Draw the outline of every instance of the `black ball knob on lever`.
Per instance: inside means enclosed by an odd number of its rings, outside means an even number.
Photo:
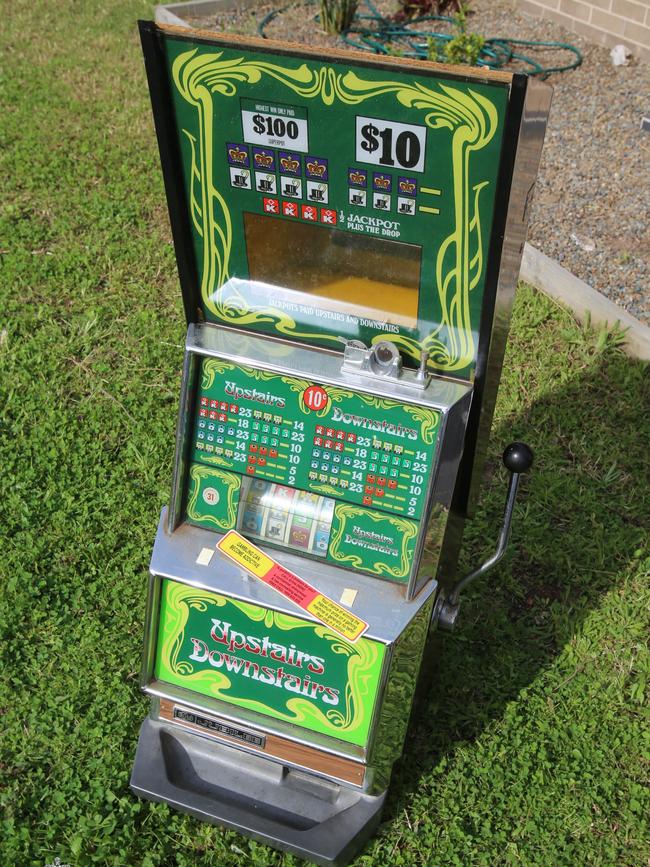
[[[477,578],[483,575],[496,565],[504,555],[509,539],[514,508],[521,474],[525,473],[532,467],[534,456],[530,447],[522,442],[513,442],[507,446],[503,453],[503,462],[506,468],[511,473],[506,500],[502,525],[496,549],[494,553],[477,568],[460,579],[454,584],[446,598],[437,604],[437,614],[439,625],[444,629],[450,630],[454,628],[460,606],[459,595],[464,588]]]
[[[532,466],[534,459],[534,453],[526,443],[516,441],[509,444],[503,452],[503,462],[506,468],[512,473],[521,474],[528,471]]]

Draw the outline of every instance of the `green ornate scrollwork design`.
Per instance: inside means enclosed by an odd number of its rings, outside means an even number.
[[[206,308],[219,319],[243,327],[271,322],[279,333],[297,338],[314,337],[315,333],[299,331],[294,318],[272,307],[251,309],[230,278],[229,264],[233,240],[231,215],[226,202],[215,185],[213,159],[214,97],[233,98],[241,85],[257,84],[267,76],[305,100],[320,99],[326,107],[338,102],[353,106],[391,93],[399,104],[423,115],[423,121],[432,130],[448,130],[451,137],[453,188],[454,228],[438,249],[435,272],[435,286],[441,310],[440,322],[420,343],[404,335],[378,334],[375,340],[388,338],[399,344],[405,353],[418,360],[422,349],[428,350],[431,366],[446,372],[462,371],[473,361],[476,347],[471,322],[470,295],[483,275],[484,259],[478,198],[489,182],[470,183],[470,162],[472,154],[488,146],[498,128],[498,113],[494,103],[481,93],[440,83],[428,87],[420,82],[376,81],[365,80],[354,71],[338,72],[332,66],[303,63],[293,68],[266,61],[224,57],[222,52],[201,53],[196,47],[179,55],[172,64],[172,78],[179,95],[197,110],[198,136],[183,130],[191,145],[190,203],[193,222],[200,221],[199,235],[202,241],[201,294]],[[338,342],[339,337],[319,332],[318,338]]]
[[[359,710],[368,704],[368,700],[372,697],[367,672],[379,662],[379,647],[376,643],[362,640],[353,645],[345,641],[326,627],[317,627],[315,632],[330,641],[332,652],[348,657],[348,680],[345,690],[343,712],[333,708],[328,710],[326,715],[331,724],[337,728],[346,730],[353,726],[359,725],[355,721],[359,714]]]
[[[230,459],[217,455],[201,453],[201,461],[212,464],[229,469],[233,467],[234,462]]]
[[[437,431],[440,420],[440,413],[419,406],[405,404],[403,408],[420,426],[420,435],[424,443],[428,445],[432,444]]]
[[[331,385],[327,387],[328,396],[332,402],[340,403],[341,401],[357,397],[363,400],[366,397],[361,393],[354,393],[336,386]],[[329,410],[329,406],[326,406],[320,415],[325,415]]]
[[[360,569],[382,577],[401,579],[407,578],[412,564],[412,541],[416,538],[418,527],[416,523],[406,518],[375,513],[353,505],[338,503],[334,511],[336,521],[329,548],[329,556],[339,565],[345,564],[354,569]],[[392,566],[377,559],[370,568],[359,555],[353,553],[345,554],[339,550],[348,522],[360,517],[378,523],[390,523],[400,538],[400,561],[398,566]]]
[[[237,475],[212,469],[195,463],[190,469],[190,489],[187,504],[187,512],[188,518],[205,524],[212,524],[222,532],[235,527],[237,512],[237,501],[236,496],[241,486],[241,477]],[[225,515],[221,518],[203,511],[199,511],[198,507],[202,481],[206,481],[214,479],[226,498],[226,506]]]
[[[340,489],[336,488],[328,484],[325,483],[321,484],[311,484],[311,490],[316,491],[323,495],[339,496],[341,492]]]
[[[195,608],[201,611],[207,611],[208,601],[201,592],[187,586],[171,582],[164,582],[164,616],[161,620],[159,641],[158,664],[163,660],[164,666],[176,675],[194,679],[201,678],[201,674],[195,671],[191,663],[179,658],[185,637],[185,630],[189,617],[190,608]],[[228,678],[219,673],[216,685],[214,682],[209,685],[210,689],[206,694],[214,694],[212,690],[226,688],[231,684]],[[226,604],[216,599],[214,605]]]
[[[230,363],[213,359],[204,359],[202,367],[201,389],[206,390],[211,388],[217,375],[229,370],[234,370],[235,366]]]
[[[327,627],[283,613],[208,591],[201,591],[175,581],[165,581],[163,585],[162,604],[156,667],[156,677],[204,695],[220,699],[242,707],[355,743],[363,745],[367,737],[384,655],[383,647],[379,643],[362,638],[353,645],[343,640]],[[271,704],[248,696],[237,688],[237,681],[219,668],[195,666],[181,655],[187,652],[187,633],[190,610],[198,606],[211,617],[210,607],[214,609],[214,616],[224,618],[228,606],[236,608],[252,624],[262,624],[268,629],[289,633],[287,638],[298,645],[302,636],[317,635],[324,643],[321,653],[341,654],[347,659],[342,711],[323,707],[303,696],[282,691],[281,696],[283,703]],[[248,631],[244,621],[238,628]],[[226,614],[233,619],[231,611]]]

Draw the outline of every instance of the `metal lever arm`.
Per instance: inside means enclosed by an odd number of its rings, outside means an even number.
[[[438,606],[438,619],[441,627],[450,630],[454,628],[459,609],[459,595],[472,581],[485,574],[501,560],[507,548],[510,535],[513,513],[521,474],[529,470],[533,462],[533,452],[526,444],[519,442],[513,442],[503,452],[503,463],[511,473],[505,506],[503,521],[496,549],[493,554],[478,567],[458,580],[452,587],[445,599]]]

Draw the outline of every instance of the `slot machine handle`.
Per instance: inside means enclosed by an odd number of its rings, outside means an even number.
[[[531,469],[534,458],[533,452],[527,444],[520,442],[513,442],[506,447],[503,454],[503,464],[511,472],[505,505],[503,520],[496,548],[493,554],[478,567],[461,578],[452,586],[447,596],[438,603],[436,613],[439,626],[443,629],[450,631],[454,629],[460,606],[459,597],[461,592],[477,578],[483,576],[501,560],[505,553],[509,540],[515,503],[521,475]]]

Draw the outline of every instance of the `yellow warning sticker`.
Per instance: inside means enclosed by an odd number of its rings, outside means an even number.
[[[352,642],[356,641],[363,633],[367,627],[365,623],[332,600],[319,593],[307,606],[307,610],[315,616],[323,623],[327,625]]]
[[[259,549],[237,533],[232,530],[222,538],[217,546],[220,550],[248,572],[258,578],[262,578],[267,574],[274,564],[273,560],[267,556]]]

